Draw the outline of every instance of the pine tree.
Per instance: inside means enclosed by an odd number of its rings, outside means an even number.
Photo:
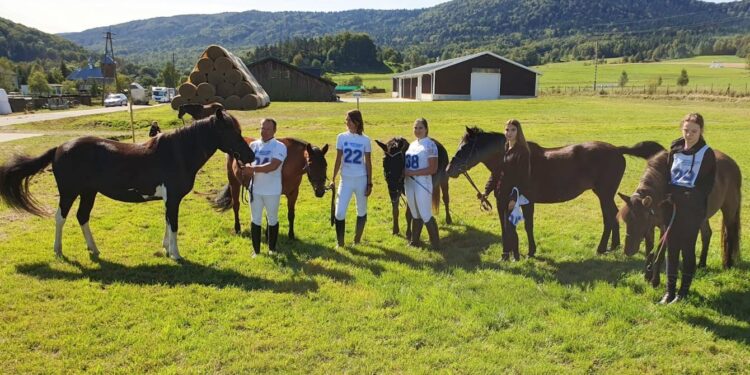
[[[684,86],[688,85],[689,81],[689,78],[686,70],[683,68],[680,75],[677,79],[677,85],[681,86],[685,87]]]

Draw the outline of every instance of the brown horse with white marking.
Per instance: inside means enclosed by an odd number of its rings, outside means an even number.
[[[619,193],[620,198],[626,203],[621,208],[618,215],[626,224],[626,234],[624,250],[626,255],[631,256],[637,252],[641,241],[645,238],[647,259],[644,277],[655,286],[660,284],[660,270],[664,257],[664,252],[651,253],[654,247],[654,228],[659,227],[663,233],[667,226],[671,212],[665,214],[659,205],[666,199],[668,160],[668,153],[663,151],[649,159],[647,167],[634,194],[630,196]],[[714,187],[708,197],[707,219],[701,227],[702,250],[698,267],[705,267],[712,232],[708,220],[720,210],[722,211],[722,263],[724,268],[730,268],[739,261],[740,249],[741,172],[735,161],[720,151],[714,150],[716,158],[716,171]]]
[[[214,115],[171,133],[159,135],[142,144],[123,143],[94,137],[81,137],[50,149],[38,158],[18,156],[0,167],[0,199],[12,207],[41,216],[45,213],[29,193],[29,179],[51,163],[59,194],[59,204],[56,216],[56,231],[54,250],[57,256],[62,256],[62,229],[75,198],[81,197],[77,216],[90,252],[94,257],[99,254],[88,224],[97,192],[119,201],[136,203],[164,199],[166,210],[166,225],[163,245],[169,256],[177,261],[181,259],[177,246],[178,212],[181,199],[192,190],[197,172],[218,149],[233,155],[246,162],[253,162],[254,154],[242,137],[239,123],[230,115],[220,108]]]
[[[289,228],[288,235],[291,240],[295,238],[294,230],[295,208],[302,176],[306,174],[313,188],[316,197],[321,198],[325,194],[327,177],[327,162],[324,156],[328,150],[327,144],[320,148],[316,147],[305,141],[293,138],[279,138],[278,140],[287,147],[287,157],[282,166],[282,194],[287,197]],[[228,156],[226,164],[228,183],[214,200],[214,207],[225,210],[232,206],[234,213],[235,224],[234,226],[235,232],[239,234],[241,230],[239,214],[240,204],[240,194],[241,186],[247,187],[251,179],[250,174],[243,174],[241,166],[232,156]],[[249,144],[256,139],[246,137],[245,141]]]

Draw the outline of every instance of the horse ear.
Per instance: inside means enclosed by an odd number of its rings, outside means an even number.
[[[630,197],[626,195],[619,192],[618,191],[618,196],[628,205],[630,205],[631,204]]]
[[[308,155],[312,155],[313,153],[313,148],[311,144],[309,143],[307,144],[306,145],[306,150],[308,154]]]
[[[223,121],[225,120],[225,116],[226,114],[223,109],[224,108],[218,107],[217,106],[215,113],[216,118]]]
[[[327,153],[329,146],[328,144],[325,144],[321,149],[322,154],[325,155]]]
[[[471,128],[467,126],[465,126],[466,132],[468,134],[472,134],[472,132],[473,132]]]
[[[375,140],[375,141],[380,148],[385,152],[387,153],[388,149],[387,145],[378,140]]]
[[[651,196],[645,196],[647,197],[643,198],[642,203],[644,207],[650,208],[653,202],[653,200]]]

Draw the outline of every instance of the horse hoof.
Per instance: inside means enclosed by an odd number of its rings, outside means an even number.
[[[448,225],[452,225],[453,223],[451,218],[446,218],[446,224]]]
[[[660,280],[658,279],[654,280],[651,280],[651,283],[652,287],[656,288],[657,287],[660,285]]]

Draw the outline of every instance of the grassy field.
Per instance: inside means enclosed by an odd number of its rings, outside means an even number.
[[[719,258],[720,216],[712,218],[714,236],[707,269],[699,270],[687,303],[665,307],[654,304],[664,290],[651,288],[642,277],[643,254],[628,259],[621,251],[597,257],[595,250],[602,229],[598,202],[591,191],[568,203],[536,206],[538,258],[502,263],[497,215],[481,212],[466,179],[451,180],[451,210],[455,224],[445,226],[442,206],[439,223],[444,251],[409,248],[404,237],[390,235],[390,206],[380,164],[382,151],[373,147],[375,189],[369,203],[368,224],[362,245],[334,249],[335,231],[328,224],[329,196],[317,200],[304,180],[297,209],[296,242],[286,238],[286,206],[281,207],[280,254],[250,259],[250,238],[232,234],[232,214],[212,211],[205,196],[225,185],[224,156],[216,153],[198,175],[194,192],[181,205],[179,239],[184,265],[165,258],[160,248],[163,231],[163,205],[156,202],[138,205],[119,203],[99,195],[90,224],[102,254],[99,261],[90,260],[80,231],[72,213],[63,236],[64,260],[53,257],[54,218],[35,218],[0,206],[0,373],[435,373],[749,373],[750,363],[750,268],[747,260],[731,271],[722,271]],[[368,135],[375,140],[410,135],[411,122],[422,115],[430,121],[430,133],[453,153],[466,124],[497,131],[508,117],[522,121],[528,138],[548,147],[597,139],[623,146],[650,139],[666,144],[679,135],[678,121],[686,112],[701,111],[707,120],[706,138],[711,145],[734,157],[744,170],[744,196],[748,196],[750,153],[742,140],[750,137],[748,105],[724,102],[646,101],[626,98],[552,97],[538,99],[476,102],[361,103]],[[259,119],[270,116],[279,120],[278,136],[297,136],[317,144],[333,144],[351,103],[273,103],[268,109],[238,114],[247,134],[256,134]],[[0,163],[16,152],[38,154],[73,137],[91,134],[128,137],[125,112],[110,115],[7,127],[3,131],[42,131],[47,136],[1,144]],[[34,178],[30,191],[49,208],[56,206],[56,190],[50,170]],[[140,125],[156,119],[168,130],[179,125],[172,110],[162,107],[135,112]],[[628,157],[626,174],[619,191],[633,192],[646,162]],[[747,198],[743,203],[743,253],[748,257],[749,210]],[[470,172],[480,184],[489,175],[482,166]],[[347,243],[353,238],[354,207],[350,206]],[[243,229],[249,225],[249,209],[242,207]],[[139,127],[138,141],[145,140],[147,128]],[[526,253],[525,235],[520,235],[522,253]]]
[[[750,80],[750,71],[745,68],[744,60],[733,56],[700,56],[695,58],[674,60],[667,60],[655,63],[619,63],[619,59],[610,59],[608,63],[598,65],[598,84],[608,84],[616,86],[622,71],[626,71],[629,79],[628,86],[642,86],[646,85],[662,76],[662,86],[669,85],[674,88],[682,69],[686,69],[689,79],[689,88],[699,87],[703,89],[712,87],[716,90],[725,89],[730,84],[737,90],[744,92]],[[543,75],[540,79],[540,87],[592,85],[594,76],[594,67],[591,61],[578,61],[574,62],[549,64],[536,67]],[[723,68],[709,68],[713,61],[724,64]]]

